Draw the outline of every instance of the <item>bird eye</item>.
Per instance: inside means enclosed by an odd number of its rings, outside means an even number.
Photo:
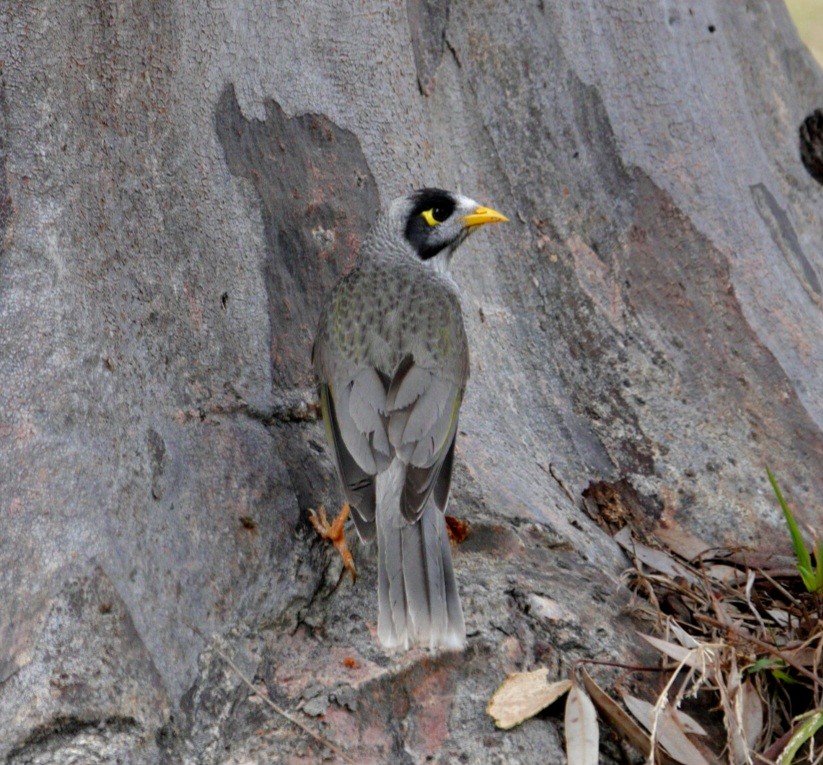
[[[434,226],[445,221],[450,216],[450,211],[443,207],[435,207],[431,209],[423,211],[421,215],[428,224],[430,226]]]

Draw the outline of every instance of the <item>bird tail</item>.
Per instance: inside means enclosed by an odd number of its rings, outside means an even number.
[[[413,645],[426,646],[432,649],[459,649],[465,645],[465,626],[451,558],[451,553],[444,515],[430,498],[418,521],[410,523],[402,517],[400,510],[400,496],[405,477],[405,466],[396,459],[385,473],[378,475],[376,516],[377,526],[379,603],[378,634],[381,643],[388,648],[402,647],[406,649]]]

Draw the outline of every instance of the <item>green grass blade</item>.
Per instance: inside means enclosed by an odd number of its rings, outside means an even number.
[[[812,739],[820,728],[823,727],[823,709],[812,712],[807,721],[793,734],[785,748],[777,760],[777,765],[791,765],[797,752],[803,744]]]
[[[784,515],[792,540],[793,546],[798,563],[798,567],[806,584],[806,575],[803,574],[804,570],[809,573],[813,572],[810,554],[804,542],[798,526],[782,494],[774,476],[769,468],[767,468],[767,475]],[[818,557],[818,563],[821,561]]]
[[[809,582],[804,582],[811,593],[815,593],[823,591],[823,540],[818,540],[815,555],[816,570],[812,573],[810,573]]]

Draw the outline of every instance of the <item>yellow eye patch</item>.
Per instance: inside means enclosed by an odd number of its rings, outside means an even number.
[[[433,227],[439,222],[435,217],[434,212],[434,208],[426,210],[421,213],[421,215],[428,224],[428,225]]]

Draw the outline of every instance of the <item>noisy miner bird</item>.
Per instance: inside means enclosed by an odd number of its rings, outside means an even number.
[[[469,353],[457,286],[447,270],[454,252],[468,235],[484,224],[508,221],[505,216],[456,193],[426,187],[399,198],[379,218],[363,242],[355,268],[336,285],[325,303],[313,349],[313,363],[318,382],[323,417],[347,505],[334,525],[340,539],[349,504],[359,536],[365,543],[377,539],[379,601],[378,638],[386,648],[420,645],[432,648],[461,648],[465,642],[465,625],[453,570],[444,514],[449,495],[459,410],[469,374]],[[327,536],[331,527],[312,516],[316,527]]]

